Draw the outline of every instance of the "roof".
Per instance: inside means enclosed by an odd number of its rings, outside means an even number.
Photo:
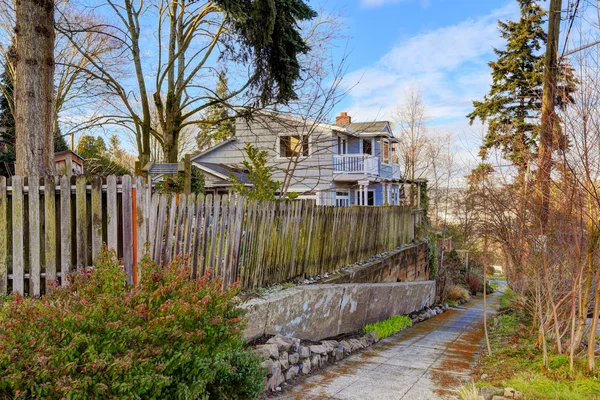
[[[55,152],[54,154],[55,158],[56,156],[60,156],[68,154],[72,154],[82,160],[86,160],[82,156],[75,152],[69,149],[66,150],[58,152]]]
[[[210,147],[191,156],[191,160],[193,161],[201,157],[206,154],[211,152],[227,144],[237,141],[236,137],[232,137],[224,140]]]
[[[388,121],[375,121],[371,122],[357,122],[344,125],[340,125],[352,131],[359,133],[367,133],[382,132],[386,131],[386,127],[390,124]]]
[[[200,162],[196,161],[195,164],[204,171],[216,176],[222,179],[226,180],[230,180],[232,175],[236,178],[239,182],[247,184],[252,184],[251,180],[247,177],[247,171],[243,170],[230,165],[213,163]]]
[[[154,163],[150,168],[148,172],[151,174],[169,174],[173,175],[178,173],[178,169],[179,165],[178,163]]]

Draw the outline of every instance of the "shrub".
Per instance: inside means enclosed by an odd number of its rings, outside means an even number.
[[[476,275],[470,274],[465,277],[465,279],[466,283],[469,289],[471,295],[475,296],[480,288],[483,290],[482,283],[480,279]]]
[[[412,320],[408,316],[402,315],[397,315],[389,318],[389,319],[372,324],[366,325],[363,332],[368,333],[375,331],[379,339],[382,339],[390,336],[408,327],[412,326]]]
[[[143,276],[139,285],[130,288],[125,285],[125,275],[113,252],[102,251],[94,270],[86,270],[73,274],[67,288],[55,288],[53,294],[37,299],[12,296],[0,306],[0,398],[86,399],[91,398],[245,399],[259,397],[263,385],[258,356],[245,348],[241,335],[243,315],[235,300],[237,289],[221,290],[221,282],[203,278],[196,280],[189,279],[189,268],[181,259],[165,268],[159,268],[145,259],[142,263]]]
[[[448,299],[455,302],[461,302],[459,301],[465,302],[469,300],[470,298],[469,292],[463,287],[455,285],[450,288],[448,292]]]

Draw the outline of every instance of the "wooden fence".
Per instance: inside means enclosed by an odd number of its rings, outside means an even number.
[[[138,277],[137,262],[146,253],[156,262],[165,265],[178,256],[188,256],[192,276],[199,276],[211,271],[212,275],[221,277],[227,285],[239,280],[244,288],[253,288],[284,281],[301,276],[311,276],[333,271],[381,252],[395,248],[414,239],[415,228],[420,222],[420,212],[407,207],[345,207],[317,206],[310,200],[272,202],[251,200],[238,196],[170,195],[155,193],[143,178],[109,176],[105,179],[80,177],[48,177],[38,183],[31,181],[26,186],[20,177],[14,177],[8,182],[0,176],[0,293],[11,292],[27,293],[36,296],[46,292],[46,282],[56,281],[66,285],[65,276],[72,270],[92,265],[103,243],[115,250],[123,262],[129,283],[135,283]]]

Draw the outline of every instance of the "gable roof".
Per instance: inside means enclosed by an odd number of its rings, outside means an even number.
[[[252,184],[252,181],[248,177],[246,171],[234,167],[229,165],[223,164],[200,162],[196,161],[195,164],[201,169],[206,172],[224,180],[230,181],[232,175],[240,182],[246,184]]]
[[[374,121],[372,122],[358,122],[352,123],[345,125],[341,125],[344,127],[354,132],[359,133],[367,133],[384,132],[388,132],[389,122],[387,121]]]
[[[236,142],[238,138],[234,137],[232,137],[224,140],[205,150],[199,152],[191,156],[191,161],[194,161],[198,159],[204,155],[209,153],[213,151],[230,143]]]

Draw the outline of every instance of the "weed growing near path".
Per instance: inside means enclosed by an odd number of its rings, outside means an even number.
[[[364,332],[367,333],[374,331],[377,333],[379,340],[390,336],[402,330],[412,326],[412,320],[407,316],[402,315],[398,315],[390,318],[384,321],[382,321],[372,324],[366,325],[364,328]]]
[[[469,301],[471,297],[468,290],[465,288],[461,286],[455,285],[449,289],[448,296],[448,300],[452,301],[456,303],[460,302],[464,302]]]

